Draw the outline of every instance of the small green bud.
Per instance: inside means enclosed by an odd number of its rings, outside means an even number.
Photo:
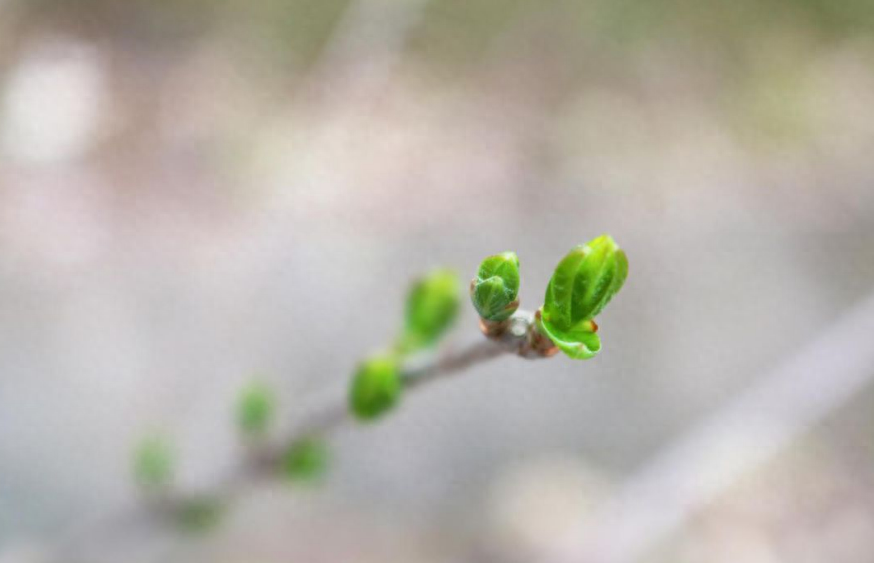
[[[152,490],[167,487],[172,480],[174,471],[174,458],[172,450],[168,442],[162,436],[154,435],[142,440],[135,449],[133,457],[133,468],[134,478],[141,487]]]
[[[266,385],[259,383],[250,383],[240,393],[237,406],[237,422],[240,430],[247,436],[256,437],[264,435],[273,419],[275,412],[275,400],[272,392]]]
[[[284,476],[291,480],[306,481],[314,481],[319,479],[327,469],[329,456],[327,448],[323,441],[313,438],[307,438],[294,443],[290,446],[283,456],[281,462],[281,470]]]
[[[456,274],[448,270],[436,270],[414,283],[408,295],[405,313],[405,328],[397,346],[400,353],[409,353],[436,343],[453,323],[458,313],[460,301],[459,294],[460,283]]]
[[[400,398],[402,387],[398,362],[393,356],[376,356],[365,361],[360,365],[351,383],[349,398],[350,408],[357,417],[362,420],[371,420],[377,418],[393,408]]]
[[[178,508],[176,514],[176,519],[179,525],[184,531],[194,533],[202,533],[213,529],[221,522],[225,507],[222,502],[217,499],[204,496],[185,500]]]
[[[481,263],[477,276],[471,283],[471,297],[473,304],[480,316],[487,321],[498,322],[508,319],[518,308],[518,292],[520,283],[519,262],[517,255],[513,252],[506,252],[501,254],[488,257]]]
[[[625,254],[610,236],[603,235],[584,245],[577,246],[568,253],[557,266],[547,288],[544,305],[537,319],[537,327],[552,340],[566,354],[575,359],[587,359],[597,354],[601,346],[597,333],[597,326],[593,320],[621,288],[627,276],[628,264]]]

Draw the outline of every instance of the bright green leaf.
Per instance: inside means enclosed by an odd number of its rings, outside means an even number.
[[[595,332],[598,328],[591,320],[602,311],[624,284],[628,271],[628,262],[625,254],[610,236],[602,235],[586,244],[575,247],[558,264],[548,285],[542,310],[542,318],[538,323],[539,329],[551,339],[566,354],[578,360],[593,357],[600,349],[600,340]]]
[[[608,235],[603,235],[584,245],[575,247],[562,260],[556,268],[547,288],[543,310],[544,320],[565,332],[583,321],[591,319],[598,314],[621,288],[627,276],[628,264],[625,254]]]
[[[543,314],[550,322],[563,327],[569,327],[573,324],[571,318],[571,307],[575,277],[588,251],[586,246],[581,245],[574,248],[565,256],[555,269],[548,285],[544,302]]]
[[[567,355],[573,359],[590,359],[597,355],[601,348],[601,343],[599,335],[590,329],[591,323],[584,323],[580,328],[566,332],[562,332],[554,329],[540,319],[537,319],[537,329],[550,338],[555,345]]]

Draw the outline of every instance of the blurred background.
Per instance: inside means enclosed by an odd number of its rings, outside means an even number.
[[[451,266],[468,279],[485,255],[514,249],[522,259],[522,306],[537,308],[555,262],[572,246],[609,231],[627,251],[632,269],[624,290],[599,320],[605,350],[592,361],[501,359],[411,395],[398,412],[377,426],[346,428],[331,437],[332,468],[321,487],[263,486],[242,500],[215,534],[155,551],[127,545],[124,561],[485,562],[600,561],[583,554],[586,530],[615,530],[603,507],[637,511],[628,488],[671,448],[774,373],[797,374],[825,403],[814,416],[766,393],[754,410],[763,416],[779,412],[792,440],[769,442],[754,422],[742,433],[749,441],[702,458],[723,477],[704,498],[676,502],[676,521],[642,541],[628,560],[652,562],[869,562],[874,555],[874,396],[866,381],[873,376],[874,206],[874,4],[868,0],[558,0],[159,0],[0,0],[0,561],[36,561],[59,533],[136,496],[129,469],[131,448],[146,431],[165,430],[177,445],[182,485],[205,488],[241,454],[232,420],[236,391],[256,374],[276,388],[283,408],[293,411],[323,389],[346,381],[358,360],[395,336],[409,280],[432,266]],[[459,345],[477,338],[475,314],[467,305],[453,341]],[[696,476],[696,459],[680,450],[672,459]],[[657,486],[667,506],[675,489]]]

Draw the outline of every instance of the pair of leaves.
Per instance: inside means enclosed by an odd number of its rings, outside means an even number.
[[[552,324],[566,330],[598,315],[623,285],[628,273],[628,263],[625,254],[609,235],[603,235],[584,245],[577,246],[566,255],[556,268],[547,288],[543,311],[545,316]]]
[[[549,337],[565,354],[575,359],[587,359],[595,356],[601,350],[601,342],[596,332],[597,326],[592,319],[602,311],[623,285],[628,273],[628,262],[625,254],[610,236],[602,235],[584,245],[577,246],[568,253],[557,266],[547,288],[543,307],[537,319],[537,328]]]

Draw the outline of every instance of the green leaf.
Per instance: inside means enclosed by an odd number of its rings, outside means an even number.
[[[299,441],[291,445],[282,457],[281,464],[281,469],[284,476],[292,480],[307,481],[313,481],[319,479],[325,472],[328,466],[329,456],[327,448],[323,441],[313,438],[307,438]]]
[[[409,353],[435,344],[451,326],[457,316],[460,300],[460,284],[456,273],[446,270],[437,270],[414,283],[408,295],[406,304],[404,332],[399,340],[397,347],[401,353]]]
[[[265,434],[275,415],[275,401],[273,393],[265,384],[255,382],[246,386],[240,393],[237,406],[237,422],[240,429],[245,435],[259,437]]]
[[[133,456],[133,468],[134,478],[140,486],[146,489],[155,489],[167,487],[172,481],[174,470],[174,458],[171,446],[162,436],[154,435],[145,438],[136,446]]]
[[[601,343],[600,338],[597,333],[591,330],[591,323],[586,323],[574,330],[563,332],[557,330],[538,318],[537,321],[537,329],[550,338],[555,345],[567,355],[573,359],[590,359],[597,355],[601,348]]]
[[[584,245],[575,247],[562,260],[556,268],[547,288],[543,310],[544,320],[563,331],[568,331],[582,321],[591,319],[601,312],[623,285],[628,273],[628,263],[625,254],[609,235],[603,235]]]
[[[597,328],[592,319],[599,314],[622,287],[628,275],[628,262],[625,254],[610,236],[602,235],[586,244],[575,247],[562,259],[556,268],[546,290],[545,300],[537,326],[540,331],[547,336],[563,351],[569,356],[576,359],[592,358],[600,349],[600,340],[596,333]]]
[[[577,297],[572,300],[572,319],[590,319],[599,314],[621,287],[625,281],[628,266],[625,254],[609,236],[605,235],[594,240],[588,245],[592,250],[583,262],[575,281],[574,293]]]
[[[568,327],[572,326],[571,313],[571,306],[573,294],[574,283],[577,273],[589,250],[586,246],[582,245],[573,248],[556,267],[547,288],[543,309],[543,316],[559,326]]]
[[[349,397],[349,404],[352,411],[360,420],[374,420],[393,408],[400,398],[402,387],[397,359],[392,356],[385,355],[373,357],[363,362],[359,367],[351,383]]]
[[[507,320],[518,308],[518,293],[520,282],[518,256],[511,251],[500,254],[488,257],[481,263],[477,276],[473,281],[471,287],[471,297],[473,304],[482,319],[497,322]]]

